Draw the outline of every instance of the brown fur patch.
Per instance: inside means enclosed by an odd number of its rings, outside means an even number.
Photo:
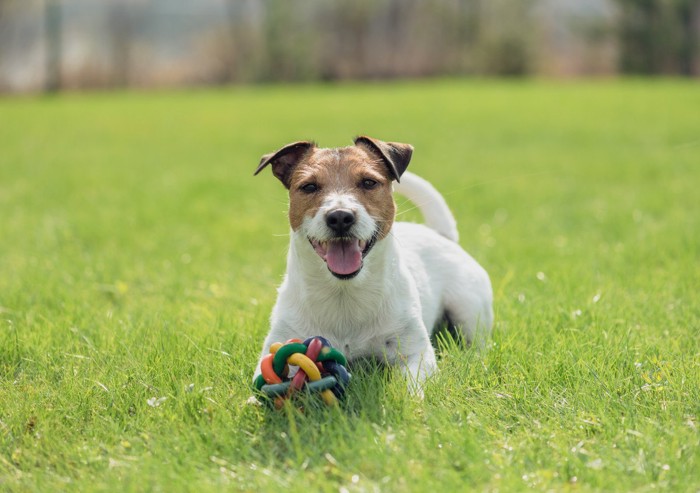
[[[380,239],[388,235],[394,220],[395,206],[392,191],[392,178],[386,166],[380,159],[358,146],[333,149],[313,149],[296,167],[291,177],[289,194],[290,198],[289,218],[291,226],[295,232],[301,225],[305,217],[313,217],[321,206],[327,194],[340,192],[353,195],[364,206],[371,217],[378,223]],[[373,189],[365,189],[360,185],[364,179],[372,179],[378,183]],[[312,182],[320,188],[314,193],[305,193],[301,188]]]

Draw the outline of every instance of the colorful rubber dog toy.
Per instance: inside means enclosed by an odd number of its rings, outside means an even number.
[[[275,405],[278,409],[282,407],[284,399],[289,397],[302,388],[314,392],[320,392],[321,397],[327,405],[337,405],[338,398],[342,396],[351,376],[345,367],[347,363],[345,356],[331,345],[325,338],[317,336],[306,339],[303,343],[300,339],[290,339],[283,344],[278,342],[271,345],[269,354],[264,357],[261,362],[261,373],[254,382],[254,387],[274,400]],[[292,378],[288,378],[290,364],[300,368]]]

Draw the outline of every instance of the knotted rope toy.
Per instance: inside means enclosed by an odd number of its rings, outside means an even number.
[[[313,392],[319,392],[322,399],[327,405],[332,406],[337,404],[351,378],[351,374],[345,368],[347,361],[344,355],[330,344],[328,340],[319,336],[307,338],[303,343],[300,339],[291,339],[283,343],[278,342],[270,345],[270,353],[261,360],[261,373],[254,382],[254,387],[270,398],[274,400],[275,408],[281,408],[285,398],[290,397],[297,391],[303,389]],[[290,364],[300,368],[292,378],[288,378]]]

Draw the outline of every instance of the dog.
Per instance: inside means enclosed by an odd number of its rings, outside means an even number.
[[[425,180],[406,170],[413,153],[413,146],[361,136],[355,139],[353,147],[321,148],[309,141],[294,142],[262,157],[255,176],[268,166],[288,191],[291,238],[287,259],[287,268],[270,321],[271,327],[263,345],[261,358],[268,354],[271,343],[319,335],[344,352],[349,361],[370,356],[398,366],[407,377],[409,390],[421,395],[424,381],[437,370],[435,351],[430,342],[433,330],[446,320],[459,330],[468,345],[490,336],[493,319],[491,282],[486,271],[458,245],[456,222],[443,197]],[[394,188],[417,205],[424,217],[426,225],[395,221]]]

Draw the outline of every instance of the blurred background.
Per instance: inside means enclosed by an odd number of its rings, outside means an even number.
[[[700,0],[340,0],[309,0],[294,2],[287,0],[67,0],[0,0],[0,92],[31,92],[101,88],[182,86],[293,81],[320,81],[445,76],[540,76],[561,78],[625,74],[698,76],[700,72]]]

